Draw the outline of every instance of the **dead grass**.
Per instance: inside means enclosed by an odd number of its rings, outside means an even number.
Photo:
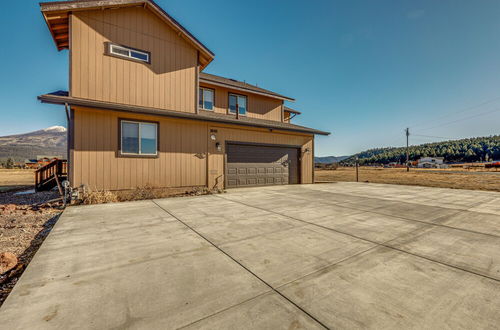
[[[28,169],[0,169],[0,192],[34,185],[34,170]]]
[[[98,190],[80,189],[79,200],[75,201],[76,204],[83,204],[87,205],[92,204],[97,204],[129,201],[144,200],[171,197],[192,196],[203,195],[223,192],[223,190],[209,190],[205,187],[200,187],[196,186],[192,187],[174,188],[155,188],[151,186],[146,186],[131,190],[114,191]]]
[[[462,189],[481,190],[500,191],[500,174],[495,174],[495,172],[484,172],[456,170],[451,169],[445,170],[410,169],[410,173],[403,168],[383,168],[359,167],[359,182],[367,182],[424,186]],[[315,170],[315,182],[352,182],[356,180],[354,167],[341,167],[336,170]]]
[[[113,193],[109,191],[101,190],[92,191],[88,190],[84,190],[80,195],[79,205],[80,204],[88,205],[93,204],[97,204],[117,202],[119,201],[118,197]]]

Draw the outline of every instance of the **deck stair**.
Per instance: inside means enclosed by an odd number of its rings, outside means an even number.
[[[67,180],[68,172],[67,160],[59,159],[54,159],[53,161],[46,165],[40,168],[35,171],[35,190],[36,192],[49,190],[57,186],[60,194],[63,195],[62,181]]]

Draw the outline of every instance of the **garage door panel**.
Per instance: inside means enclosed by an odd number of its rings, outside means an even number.
[[[242,186],[275,185],[294,183],[298,183],[298,150],[294,148],[267,146],[258,146],[246,145],[228,144],[227,149],[227,158],[226,169],[227,177],[226,182],[228,188]]]

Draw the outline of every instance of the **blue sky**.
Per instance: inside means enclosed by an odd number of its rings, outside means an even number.
[[[304,112],[295,119],[295,123],[333,132],[331,136],[316,138],[316,155],[345,155],[374,147],[404,145],[404,127],[408,126],[413,134],[409,140],[415,144],[453,138],[500,134],[500,0],[427,1],[382,0],[374,1],[304,1],[284,0],[224,1],[156,0],[159,4],[195,35],[217,55],[205,71],[249,82],[295,98],[296,102],[288,105]],[[66,125],[63,107],[38,103],[35,96],[68,87],[68,57],[66,51],[57,52],[38,7],[38,1],[23,0],[8,3],[11,8],[0,12],[0,78],[0,135],[20,133],[55,125]]]

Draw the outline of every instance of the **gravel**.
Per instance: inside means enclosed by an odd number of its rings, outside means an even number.
[[[62,211],[62,202],[57,200],[59,196],[57,192],[50,191],[46,192],[19,194],[14,192],[0,193],[0,254],[11,253],[17,257],[18,263],[8,270],[0,274],[0,306],[6,298],[46,237],[58,219]]]

